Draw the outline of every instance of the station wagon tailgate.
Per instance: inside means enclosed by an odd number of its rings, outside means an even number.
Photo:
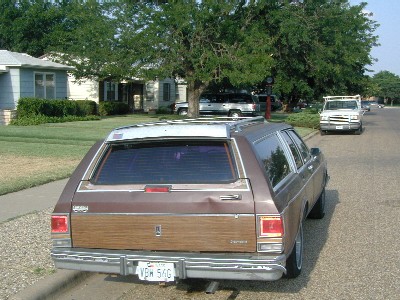
[[[226,141],[196,141],[192,142],[170,141],[169,142],[113,145],[107,147],[92,171],[80,185],[72,201],[71,220],[72,247],[89,248],[164,251],[231,252],[256,252],[256,224],[253,195],[248,180],[239,176],[240,172],[235,162],[231,148]]]
[[[192,191],[176,191],[165,194],[159,193],[150,195],[143,192],[107,192],[77,193],[72,206],[71,220],[72,242],[74,247],[87,248],[144,250],[190,251],[210,251],[255,252],[256,246],[254,206],[252,202],[251,193],[242,191],[236,193],[241,200],[232,200],[234,196],[226,192],[201,192],[194,196]],[[231,199],[224,201],[224,196]],[[113,199],[111,205],[109,199]]]

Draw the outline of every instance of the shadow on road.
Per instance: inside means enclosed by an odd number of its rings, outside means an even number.
[[[301,275],[295,279],[281,279],[277,281],[270,282],[256,281],[220,281],[219,290],[231,291],[231,293],[228,299],[235,299],[240,295],[240,291],[244,291],[278,293],[296,293],[306,286],[309,280],[310,275],[318,262],[318,258],[328,238],[328,231],[336,206],[340,202],[337,190],[326,190],[326,213],[324,218],[320,220],[307,219],[304,224],[304,246],[303,269]],[[205,280],[195,280],[191,279],[182,281],[177,284],[177,289],[186,290],[188,294],[203,293],[209,281]]]
[[[339,195],[337,191],[326,189],[326,213],[324,218],[320,220],[308,219],[304,222],[304,247],[303,268],[300,276],[294,279],[287,279],[283,278],[277,281],[268,282],[262,281],[243,281],[219,280],[219,287],[216,293],[223,291],[229,295],[227,299],[235,299],[244,291],[272,293],[297,293],[308,285],[310,275],[318,262],[318,258],[328,238],[328,230],[337,205],[339,202]],[[189,297],[196,297],[196,295],[204,294],[210,280],[196,279],[180,280],[176,285],[176,289],[184,293]],[[138,280],[136,276],[106,276],[105,281],[128,282],[144,285],[156,285],[153,283],[145,282]],[[170,286],[174,284],[167,284]]]

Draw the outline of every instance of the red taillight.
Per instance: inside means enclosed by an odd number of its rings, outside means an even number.
[[[144,191],[147,193],[166,193],[170,192],[171,187],[169,186],[146,186]]]
[[[260,236],[265,237],[282,237],[284,234],[284,230],[282,218],[279,216],[260,216],[259,218],[260,230]]]
[[[51,232],[54,233],[67,233],[68,231],[68,216],[64,215],[53,215],[51,218]]]

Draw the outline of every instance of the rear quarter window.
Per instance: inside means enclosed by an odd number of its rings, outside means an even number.
[[[298,149],[299,149],[304,162],[305,162],[309,161],[311,157],[310,152],[307,146],[299,136],[294,130],[288,130],[287,133],[298,147]]]
[[[165,142],[158,142],[117,144],[109,145],[95,169],[90,181],[94,184],[116,185],[119,184],[169,184],[186,183],[190,184],[217,183],[234,182],[237,178],[237,173],[231,152],[229,143],[225,141],[171,141]]]
[[[291,173],[290,165],[285,153],[282,143],[277,136],[273,134],[255,143],[255,148],[272,185],[274,187],[280,182],[288,175]]]

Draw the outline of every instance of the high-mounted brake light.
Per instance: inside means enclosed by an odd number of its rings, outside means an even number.
[[[68,222],[68,216],[66,215],[53,215],[51,218],[51,232],[54,233],[67,233],[69,229]]]
[[[144,191],[147,193],[166,193],[170,192],[171,188],[171,186],[146,186]]]
[[[283,222],[281,216],[260,216],[259,218],[260,232],[260,236],[263,237],[281,237],[284,235],[284,231]]]

